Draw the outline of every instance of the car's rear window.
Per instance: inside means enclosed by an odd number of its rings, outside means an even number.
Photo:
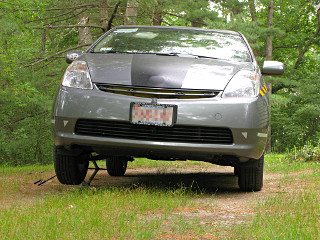
[[[99,43],[93,48],[92,52],[107,53],[117,52],[120,53],[149,53],[172,54],[184,54],[215,58],[229,60],[245,62],[251,61],[250,55],[246,44],[241,37],[236,35],[211,31],[176,29],[154,28],[121,28],[115,30],[101,39]]]

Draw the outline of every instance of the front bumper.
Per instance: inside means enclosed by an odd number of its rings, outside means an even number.
[[[269,122],[269,117],[268,100],[267,96],[254,98],[237,98],[223,99],[219,97],[202,99],[158,99],[158,103],[163,104],[174,104],[178,106],[177,120],[176,125],[215,127],[221,127],[228,128],[232,131],[233,139],[233,144],[212,144],[159,141],[149,141],[129,139],[78,135],[75,132],[75,126],[78,119],[90,119],[113,120],[129,122],[130,102],[143,102],[150,103],[152,99],[106,93],[98,90],[83,90],[64,87],[60,87],[56,99],[53,111],[53,118],[52,122],[54,135],[54,141],[56,146],[63,146],[68,149],[75,147],[89,147],[96,152],[109,155],[119,155],[139,157],[144,157],[156,159],[183,159],[212,161],[218,157],[229,156],[245,160],[251,158],[258,159],[263,154],[265,147]]]

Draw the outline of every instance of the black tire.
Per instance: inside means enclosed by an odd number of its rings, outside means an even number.
[[[234,167],[234,175],[237,176],[239,175],[239,167]]]
[[[120,157],[110,157],[106,159],[106,167],[108,172],[110,176],[123,176],[125,173],[127,168],[127,164],[128,160],[126,158]]]
[[[60,183],[68,185],[77,185],[81,184],[84,180],[88,170],[89,161],[88,160],[89,154],[83,154],[79,156],[73,156],[62,154],[57,152],[57,148],[55,145],[54,150],[54,164],[55,170],[57,177],[60,182]]]
[[[256,167],[239,167],[238,178],[238,184],[241,190],[244,191],[259,191],[262,189],[263,185],[263,176],[264,160],[264,156],[263,154],[261,158],[257,160],[258,162]]]

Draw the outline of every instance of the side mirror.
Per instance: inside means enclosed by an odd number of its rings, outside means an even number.
[[[66,61],[69,65],[70,64],[76,59],[84,52],[82,51],[71,51],[67,53],[66,57]]]
[[[280,75],[284,74],[284,64],[282,62],[274,61],[264,61],[262,69],[262,74],[265,75]]]

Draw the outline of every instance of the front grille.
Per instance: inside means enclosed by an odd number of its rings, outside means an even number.
[[[93,136],[113,138],[126,139],[150,141],[154,141],[188,143],[196,143],[219,144],[233,144],[233,138],[231,130],[227,128],[209,127],[199,127],[179,125],[175,125],[172,127],[165,127],[131,124],[128,122],[113,121],[97,120],[79,119],[76,124],[75,129],[75,133],[79,135]]]
[[[184,99],[207,98],[212,98],[218,95],[222,91],[218,90],[213,90],[203,89],[205,90],[197,89],[187,89],[181,88],[177,89],[169,88],[144,87],[139,86],[123,85],[113,84],[99,83],[95,83],[99,90],[112,93],[139,97],[152,98],[167,98]]]

